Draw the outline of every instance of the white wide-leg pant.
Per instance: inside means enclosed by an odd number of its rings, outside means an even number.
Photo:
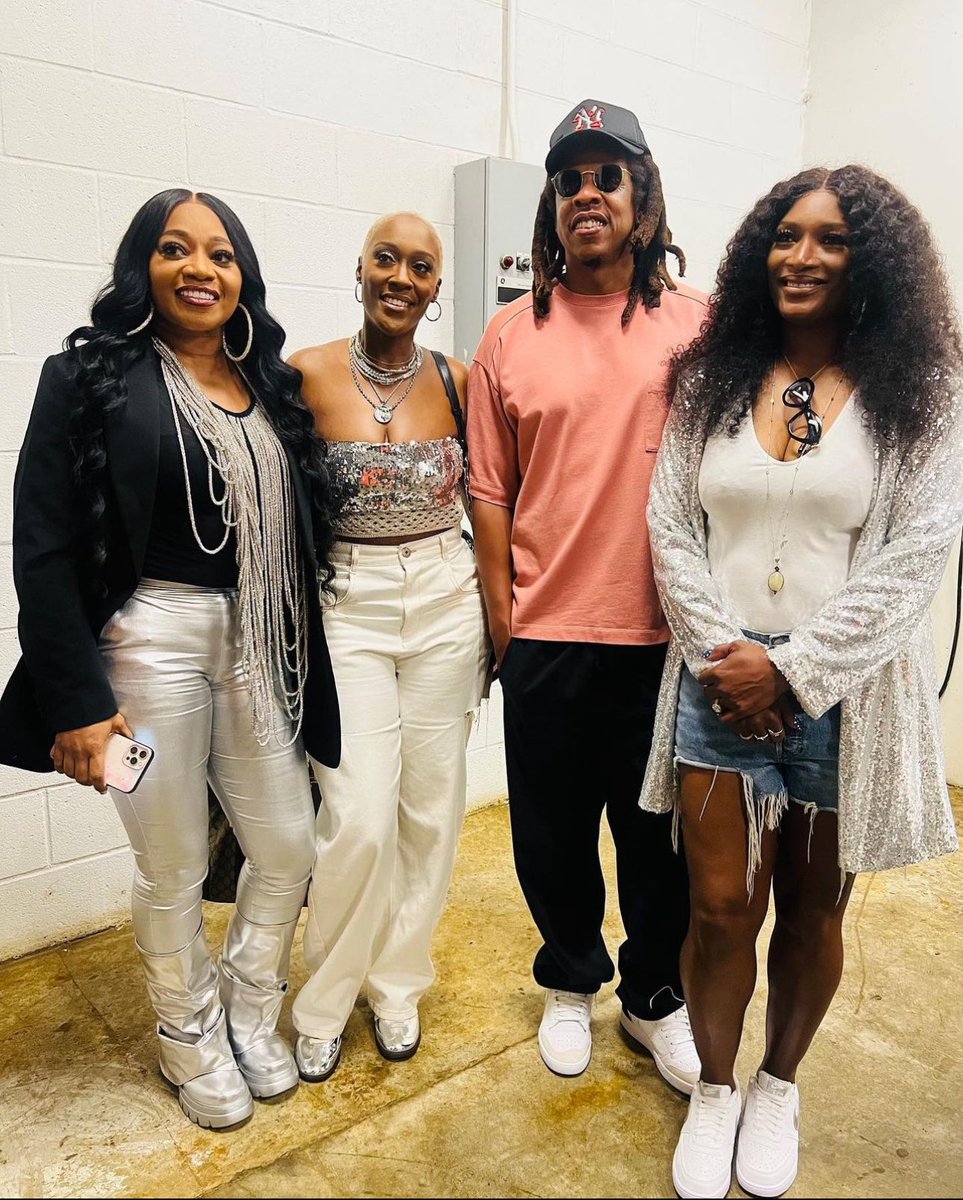
[[[444,905],[465,810],[467,734],[482,691],[489,650],[474,556],[457,529],[393,547],[336,543],[332,555],[336,570],[335,599],[327,602],[324,621],[342,710],[342,762],[336,770],[313,763],[322,797],[304,943],[305,962],[313,973],[294,1001],[294,1023],[301,1033],[328,1040],[341,1034],[365,980],[374,1014],[395,1021],[415,1016],[420,998],[435,978],[429,946]]]

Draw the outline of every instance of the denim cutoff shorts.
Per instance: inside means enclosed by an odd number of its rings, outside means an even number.
[[[838,808],[838,775],[840,708],[837,704],[817,720],[806,716],[793,695],[790,699],[798,729],[786,728],[786,737],[780,741],[743,740],[714,713],[698,680],[684,667],[681,678],[675,732],[675,763],[716,771],[737,772],[744,778],[747,802],[775,804],[782,809],[788,799],[800,804],[814,817],[816,811],[836,812]],[[743,630],[746,638],[768,646],[787,640],[786,635],[766,635]]]

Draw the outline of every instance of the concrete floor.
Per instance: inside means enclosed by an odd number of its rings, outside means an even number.
[[[331,1080],[258,1107],[252,1120],[234,1132],[212,1135],[189,1124],[157,1072],[152,1019],[128,927],[110,931],[0,967],[0,1196],[672,1197],[670,1161],[686,1102],[663,1086],[650,1060],[630,1053],[617,1034],[618,1002],[608,984],[596,1008],[594,1057],[584,1076],[568,1081],[549,1074],[538,1058],[535,1035],[543,1001],[528,972],[537,941],[512,872],[506,807],[473,813],[467,822],[450,902],[436,941],[437,983],[422,1005],[424,1045],[410,1063],[388,1064],[375,1051],[368,1008],[360,1001],[347,1027],[343,1063]],[[791,1195],[811,1197],[953,1197],[963,1193],[961,1135],[963,1014],[963,857],[955,856],[912,869],[859,878],[848,915],[848,962],[840,991],[800,1075],[802,1099],[802,1168]],[[749,1015],[739,1071],[743,1082],[759,1060],[765,992],[761,984]],[[220,943],[227,914],[222,905],[209,907],[208,930],[212,947]],[[621,931],[614,912],[606,926],[610,948],[616,948]],[[614,879],[611,846],[604,840],[607,877]],[[305,973],[296,949],[293,987]],[[287,1004],[281,1029],[292,1034]]]

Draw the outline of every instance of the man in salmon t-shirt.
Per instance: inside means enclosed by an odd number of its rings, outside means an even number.
[[[548,991],[538,1044],[546,1065],[560,1075],[579,1075],[590,1061],[593,996],[615,973],[601,933],[606,899],[598,849],[602,809],[606,809],[617,852],[619,905],[627,936],[619,951],[621,1026],[632,1044],[649,1051],[667,1082],[690,1094],[700,1070],[682,994],[678,957],[688,924],[688,887],[684,861],[671,846],[671,816],[643,813],[638,806],[669,632],[654,585],[645,515],[651,476],[668,407],[663,382],[670,352],[695,337],[705,312],[705,296],[672,282],[666,269],[666,250],[679,256],[667,227],[660,176],[633,112],[586,99],[553,132],[533,237],[534,295],[513,302],[491,319],[470,370],[468,412],[473,518],[477,558],[504,696],[505,734],[513,847],[518,878],[543,942],[534,960],[534,979]]]

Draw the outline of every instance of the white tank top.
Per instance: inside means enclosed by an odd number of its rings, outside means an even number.
[[[782,462],[770,458],[759,441],[750,411],[735,438],[718,431],[707,440],[699,474],[699,497],[707,516],[708,556],[712,576],[718,585],[728,609],[742,628],[761,633],[783,633],[814,615],[848,577],[853,552],[872,501],[875,477],[873,440],[862,410],[853,396],[815,448],[798,461]],[[773,595],[768,586],[775,550],[786,535],[779,566],[785,580],[782,590]],[[792,501],[785,518],[787,500],[795,478]],[[767,462],[769,479],[768,522],[767,517]]]

